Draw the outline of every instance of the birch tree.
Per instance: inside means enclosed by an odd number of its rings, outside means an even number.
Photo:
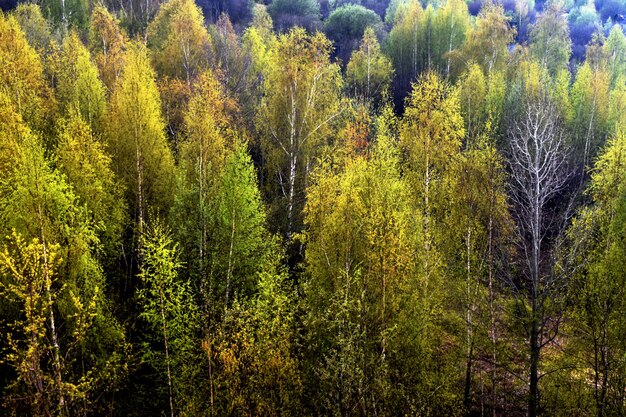
[[[136,231],[140,236],[147,219],[149,205],[158,210],[167,211],[171,204],[171,191],[173,184],[173,156],[165,135],[165,125],[161,112],[161,103],[155,80],[155,74],[150,66],[146,47],[138,43],[131,44],[125,54],[123,69],[118,79],[106,116],[106,139],[112,154],[112,168],[126,186],[128,206],[133,212],[132,217],[137,227]]]
[[[281,229],[289,241],[301,226],[301,212],[304,201],[304,190],[307,177],[324,142],[330,139],[333,128],[333,123],[342,112],[340,94],[342,83],[339,65],[330,63],[331,42],[322,34],[307,35],[304,29],[297,28],[280,36],[269,52],[270,56],[264,85],[265,93],[258,116],[262,135],[262,146],[272,184],[268,186],[280,206],[276,211],[286,219]]]
[[[539,407],[539,381],[545,374],[540,374],[541,352],[557,335],[559,326],[558,314],[553,316],[551,310],[557,302],[557,296],[564,283],[555,267],[553,250],[559,231],[553,229],[559,211],[549,207],[566,184],[570,174],[568,163],[569,151],[554,102],[547,94],[541,93],[527,98],[519,114],[513,121],[508,132],[508,156],[511,175],[511,197],[514,204],[514,214],[519,230],[524,264],[522,277],[515,287],[516,293],[523,295],[523,301],[527,309],[525,320],[527,324],[529,360],[529,381],[528,414],[536,417]]]
[[[380,47],[373,28],[369,27],[365,30],[361,44],[358,50],[354,51],[347,66],[346,75],[348,85],[349,93],[363,102],[377,104],[380,100],[388,91],[394,72],[391,63],[388,58],[381,53]]]

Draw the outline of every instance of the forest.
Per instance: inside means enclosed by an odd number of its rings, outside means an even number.
[[[39,0],[32,2],[2,0],[0,15],[0,414],[21,416],[626,416],[626,71],[625,2],[616,0],[271,0]]]

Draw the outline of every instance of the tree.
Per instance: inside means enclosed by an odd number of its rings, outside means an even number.
[[[425,41],[424,28],[425,24],[424,17],[424,12],[420,2],[412,0],[399,4],[394,15],[393,26],[390,32],[388,41],[387,52],[392,61],[396,74],[394,87],[396,99],[403,99],[406,91],[409,91],[411,82],[415,80],[420,73],[426,69],[421,49]]]
[[[286,209],[278,209],[287,222],[280,227],[290,241],[294,233],[300,229],[300,213],[304,200],[303,192],[306,179],[321,145],[329,138],[332,131],[332,123],[341,112],[339,92],[342,86],[339,65],[329,63],[330,43],[323,34],[307,35],[303,29],[297,28],[280,36],[269,52],[268,63],[264,87],[265,93],[258,115],[258,124],[263,137],[262,145],[271,178],[276,180],[277,185],[274,197],[277,201],[285,200]]]
[[[159,75],[186,80],[188,84],[198,74],[208,67],[213,54],[211,41],[203,22],[202,11],[190,0],[171,0],[162,5],[154,19],[147,28],[147,44],[152,53],[152,62]]]
[[[43,0],[41,6],[48,19],[60,30],[64,36],[70,28],[84,29],[88,22],[89,4],[87,0],[63,0],[59,2],[50,0]]]
[[[490,3],[486,3],[482,8],[476,20],[476,26],[467,36],[465,43],[454,55],[457,73],[471,61],[480,65],[486,74],[504,69],[509,53],[508,46],[514,41],[515,35],[515,29],[511,28],[508,17],[504,14],[504,10],[502,6]]]
[[[313,380],[308,382],[321,387],[320,397],[315,397],[314,411],[321,414],[335,414],[356,413],[362,416],[373,413],[388,414],[387,404],[392,375],[398,375],[402,369],[392,368],[400,344],[396,339],[403,331],[398,328],[404,297],[410,298],[421,280],[411,275],[417,272],[413,241],[418,239],[419,223],[410,214],[409,193],[405,182],[400,178],[397,150],[391,139],[382,138],[370,155],[347,155],[344,161],[338,161],[337,168],[322,166],[316,170],[306,207],[307,243],[306,260],[310,278],[305,287],[308,316],[306,317],[308,356],[312,358],[309,364]]]
[[[611,86],[615,86],[617,80],[622,76],[626,76],[626,60],[625,56],[626,52],[626,38],[620,25],[614,25],[611,30],[607,39],[603,47],[606,56],[608,60],[608,71],[610,72]]]
[[[123,51],[125,50],[127,41],[126,36],[119,26],[117,20],[102,6],[96,6],[91,15],[89,27],[89,49],[98,68],[101,79],[106,86],[109,93],[112,92],[116,82],[121,72],[123,64]]]
[[[466,39],[470,30],[470,16],[468,11],[466,2],[457,0],[446,0],[445,5],[436,10],[436,14],[432,24],[432,41],[434,45],[433,51],[433,67],[441,73],[449,77],[451,72],[453,52],[462,46]]]
[[[219,412],[236,415],[259,414],[271,416],[286,415],[296,415],[302,413],[301,405],[302,384],[298,360],[295,351],[297,340],[295,329],[297,306],[294,293],[289,284],[286,272],[275,266],[281,259],[269,257],[256,278],[256,290],[250,297],[238,296],[224,314],[224,319],[210,336],[202,343],[208,358],[216,364],[216,391],[215,400],[211,396],[211,405],[218,407]]]
[[[609,107],[609,75],[602,65],[592,66],[589,62],[585,62],[579,69],[571,89],[571,101],[573,116],[571,125],[575,154],[579,158],[579,174],[581,187],[586,176],[585,171],[589,164],[605,141],[608,133],[607,123]]]
[[[145,357],[151,365],[164,372],[166,376],[170,415],[173,416],[178,413],[177,409],[192,411],[197,405],[193,404],[194,396],[188,391],[194,387],[194,379],[198,373],[198,363],[203,359],[197,339],[200,335],[198,309],[193,299],[189,283],[180,280],[177,275],[181,265],[178,259],[178,245],[172,241],[171,232],[156,219],[147,229],[143,236],[142,234],[140,276],[143,285],[138,292],[138,300],[142,308],[140,316],[147,322],[151,330],[157,334],[163,345],[163,353],[148,348]]]
[[[356,48],[359,41],[364,35],[367,28],[372,28],[375,30],[380,31],[382,24],[380,17],[374,12],[359,5],[349,4],[337,8],[329,15],[324,24],[324,30],[330,40],[334,41],[335,47],[335,55],[346,64],[352,52]]]
[[[186,206],[177,209],[191,211],[194,222],[188,225],[189,229],[181,230],[189,247],[190,263],[195,269],[189,272],[198,282],[204,305],[212,310],[206,313],[221,315],[225,308],[230,308],[235,295],[246,297],[252,294],[255,288],[255,279],[270,249],[266,243],[269,237],[265,223],[265,212],[257,185],[255,171],[244,143],[236,142],[227,144],[221,161],[208,158],[203,161],[204,155],[197,158],[194,165],[187,165],[185,169],[194,169],[194,171],[185,173],[187,185],[185,200],[180,202]],[[200,170],[200,162],[204,164],[202,174]],[[192,162],[189,158],[186,163]]]
[[[585,55],[585,48],[590,42],[600,26],[600,20],[595,7],[595,3],[589,2],[581,4],[577,7],[573,7],[568,15],[568,20],[573,47],[573,55],[577,58],[582,60]]]
[[[44,80],[42,63],[41,59],[33,47],[28,44],[26,37],[13,16],[5,16],[0,13],[0,86],[11,99],[17,110],[31,127],[38,129],[45,127],[46,119],[51,116],[46,112],[53,108],[51,93]]]
[[[570,59],[571,51],[571,43],[568,26],[562,4],[554,0],[540,16],[532,27],[530,33],[530,40],[529,51],[532,58],[548,69],[549,73],[554,76],[560,71],[567,68]]]
[[[572,314],[577,324],[573,332],[575,342],[572,353],[580,357],[580,366],[591,371],[583,375],[589,375],[592,382],[587,386],[593,393],[596,414],[600,416],[623,412],[622,391],[624,387],[623,373],[626,365],[624,361],[624,334],[626,327],[624,320],[624,276],[619,271],[623,270],[625,250],[621,237],[624,230],[624,164],[626,156],[625,138],[622,124],[596,162],[588,191],[593,203],[589,206],[581,208],[568,232],[569,249],[563,263],[569,266],[574,276],[570,286],[573,310]]]
[[[16,19],[20,27],[24,33],[28,42],[39,54],[43,54],[49,49],[52,39],[52,35],[49,23],[42,14],[41,9],[38,4],[29,4],[23,3],[18,5],[12,14]]]
[[[267,231],[265,227],[265,215],[259,192],[256,184],[255,171],[244,144],[236,144],[234,151],[226,160],[223,174],[221,178],[220,191],[218,205],[219,226],[214,236],[217,242],[222,242],[223,247],[218,243],[217,254],[222,255],[213,260],[216,268],[225,272],[225,279],[220,279],[218,285],[226,287],[218,292],[224,294],[224,305],[228,306],[234,293],[249,294],[254,287],[253,279],[259,267],[259,263],[266,255],[267,248],[263,243],[267,237]]]
[[[95,138],[89,124],[83,120],[77,110],[70,110],[67,119],[62,119],[57,122],[57,147],[55,152],[57,169],[64,174],[80,202],[86,209],[93,224],[98,232],[107,255],[114,257],[118,249],[123,228],[126,222],[126,210],[123,187],[119,182],[111,168],[111,156],[104,150],[104,145]]]
[[[542,349],[550,343],[558,333],[558,318],[553,322],[549,321],[551,310],[558,303],[557,292],[565,284],[555,269],[554,257],[551,251],[560,235],[551,228],[558,214],[548,207],[563,189],[570,175],[567,163],[569,150],[565,141],[564,134],[554,103],[546,93],[528,96],[522,107],[523,111],[515,118],[508,132],[509,149],[508,156],[511,175],[511,197],[514,203],[514,214],[520,234],[520,241],[525,258],[526,269],[519,283],[519,289],[526,298],[529,306],[524,302],[524,307],[528,309],[526,316],[529,338],[529,385],[528,412],[530,416],[536,416],[539,408],[539,381],[542,376],[539,372]]]
[[[358,50],[353,52],[347,67],[346,76],[349,92],[354,97],[365,103],[370,102],[375,105],[382,99],[388,91],[393,75],[393,69],[391,63],[388,58],[381,53],[379,44],[372,28],[366,28],[361,44]]]
[[[65,414],[84,412],[88,406],[95,410],[98,406],[98,398],[111,389],[125,372],[123,353],[127,347],[121,329],[109,312],[102,270],[95,257],[99,242],[84,210],[77,202],[76,197],[62,175],[51,168],[39,139],[25,129],[12,171],[3,173],[0,181],[2,237],[11,233],[14,237],[1,241],[6,248],[3,259],[3,284],[6,303],[34,303],[31,317],[24,322],[19,315],[4,317],[11,329],[12,341],[9,347],[13,354],[11,361],[17,370],[28,362],[39,361],[40,374],[35,377],[48,386],[34,388],[28,374],[20,371],[9,395],[17,408],[24,404],[20,394],[25,384],[36,390],[30,393],[47,404],[34,403],[35,407],[42,407],[56,413]],[[33,353],[32,349],[41,349],[40,353]]]
[[[451,165],[454,178],[449,185],[451,192],[447,210],[443,216],[440,249],[447,273],[448,288],[446,304],[457,311],[458,317],[462,317],[464,324],[463,352],[465,364],[464,405],[468,412],[477,408],[477,402],[489,404],[494,415],[498,406],[497,394],[501,371],[499,352],[503,344],[497,335],[500,331],[499,296],[500,284],[497,279],[504,274],[500,261],[507,256],[510,249],[509,235],[512,231],[512,221],[510,217],[503,158],[494,146],[495,140],[486,133],[473,138],[468,133],[465,149]],[[485,366],[490,370],[491,387],[485,392],[482,373]],[[480,388],[476,373],[480,369]]]
[[[52,287],[57,279],[56,272],[58,268],[57,246],[49,247],[35,239],[27,245],[19,235],[14,234],[14,247],[10,249],[6,248],[0,255],[0,271],[12,278],[2,280],[2,298],[7,302],[18,302],[25,313],[24,321],[14,323],[15,327],[23,329],[24,339],[17,331],[9,334],[9,353],[6,358],[14,367],[18,376],[13,385],[28,384],[27,397],[30,404],[30,411],[38,415],[49,415],[51,411],[63,413],[66,405],[61,385],[62,381],[60,374],[56,369],[54,377],[44,370],[44,358],[51,347],[47,343],[46,321],[50,318],[50,324],[54,326],[54,314],[52,308],[56,295],[52,293]],[[54,404],[54,393],[58,389],[59,404]],[[58,352],[55,356],[55,368],[60,368]],[[57,332],[53,326],[52,331]]]
[[[409,98],[400,129],[400,141],[402,148],[406,153],[407,176],[415,197],[416,208],[422,214],[424,239],[424,253],[431,253],[436,257],[436,245],[433,240],[437,229],[433,216],[439,209],[438,205],[445,201],[445,185],[452,172],[450,167],[461,146],[461,141],[465,134],[457,93],[435,73],[429,72],[422,76],[413,86],[413,90]],[[427,276],[434,272],[434,267],[439,263],[427,260],[424,266]]]
[[[0,89],[0,178],[10,175],[14,169],[15,161],[20,159],[22,150],[21,145],[26,140],[32,135],[31,131],[25,123],[22,117],[17,111],[17,107],[8,95]]]
[[[177,229],[177,237],[185,249],[182,253],[189,275],[199,287],[203,300],[203,305],[207,305],[214,300],[209,299],[211,276],[211,251],[214,247],[212,239],[215,228],[219,184],[229,152],[233,134],[227,115],[228,99],[219,83],[209,71],[200,76],[193,92],[185,115],[183,131],[184,137],[179,147],[180,161],[180,179],[178,183],[177,196],[173,213],[190,213],[182,216],[189,221],[183,221]]]
[[[216,61],[219,66],[220,79],[225,85],[230,96],[237,99],[240,112],[245,110],[244,119],[253,118],[258,102],[256,95],[259,81],[257,75],[253,70],[253,59],[251,55],[251,51],[246,51],[241,38],[237,35],[231,22],[227,15],[221,15],[212,31],[212,37],[215,48]]]
[[[257,111],[263,95],[264,73],[269,63],[269,51],[272,44],[276,41],[276,37],[272,29],[272,20],[266,9],[259,5],[254,8],[253,19],[250,25],[243,34],[241,40],[245,56],[249,59],[248,76],[249,83],[246,87],[246,96],[240,99],[241,113],[250,123],[249,131],[253,132],[255,129],[254,124]]]
[[[279,32],[285,32],[295,26],[299,26],[311,31],[315,30],[319,26],[320,14],[320,6],[318,1],[314,0],[277,0],[272,2],[268,8],[268,11],[274,23],[275,28]]]
[[[242,27],[249,22],[250,17],[253,13],[253,9],[257,3],[246,0],[203,0],[197,4],[202,8],[208,22],[213,23],[217,22],[222,15],[228,15],[231,20],[239,27]],[[260,6],[265,7],[264,3],[259,5]]]
[[[57,93],[62,112],[67,114],[74,108],[80,115],[95,131],[100,131],[100,126],[106,102],[105,97],[105,88],[99,78],[97,68],[91,61],[90,54],[74,30],[64,39],[60,59],[62,63],[58,77]]]
[[[478,64],[471,63],[467,68],[463,74],[459,77],[458,84],[459,98],[461,110],[464,119],[467,139],[467,145],[480,138],[483,131],[487,115],[486,103],[487,97],[487,81],[482,69]]]
[[[148,214],[148,206],[157,211],[165,212],[171,207],[172,174],[174,166],[173,156],[165,137],[165,126],[161,113],[161,103],[155,80],[155,75],[149,64],[146,47],[138,43],[133,43],[128,46],[124,59],[124,66],[117,82],[106,117],[106,132],[107,144],[112,152],[113,170],[125,185],[128,205],[133,212],[132,217],[137,227],[136,232],[141,236]]]

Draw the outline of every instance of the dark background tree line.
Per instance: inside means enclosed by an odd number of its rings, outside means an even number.
[[[268,4],[240,1],[135,1],[103,2],[43,0],[37,3],[2,3],[0,22],[0,379],[3,412],[12,415],[618,415],[626,413],[626,307],[624,301],[626,250],[626,41],[621,24],[626,6],[619,2],[471,2],[273,0]]]

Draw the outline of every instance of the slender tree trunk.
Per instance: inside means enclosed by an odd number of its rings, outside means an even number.
[[[293,230],[293,215],[294,207],[295,187],[297,163],[297,155],[293,152],[290,157],[289,185],[288,218],[288,224],[287,237],[288,241],[291,241]]]
[[[529,417],[536,417],[538,410],[538,364],[539,360],[538,327],[537,320],[533,313],[531,320],[530,351],[530,373],[529,396],[528,413]],[[533,305],[536,303],[533,300]]]
[[[541,216],[542,204],[539,198],[541,194],[541,182],[539,176],[541,168],[541,162],[540,158],[541,152],[539,148],[538,139],[535,139],[534,171],[537,175],[533,177],[534,185],[534,190],[532,205],[532,214],[531,237],[532,241],[531,270],[531,310],[530,339],[529,343],[530,353],[529,398],[528,411],[529,417],[533,417],[537,416],[538,404],[538,366],[540,350],[539,342],[538,303],[538,291],[540,276],[540,266],[541,224],[542,220]]]
[[[493,283],[493,215],[492,211],[493,201],[493,193],[490,204],[490,208],[488,232],[488,268],[489,304],[491,320],[491,332],[492,354],[492,417],[496,417],[497,389],[497,342],[496,331],[495,298]]]
[[[465,383],[464,394],[464,400],[463,402],[465,409],[467,415],[471,415],[471,393],[472,371],[472,366],[473,346],[474,344],[472,339],[468,348],[466,367]]]
[[[141,153],[140,146],[138,142],[138,134],[137,131],[135,135],[136,157],[136,163],[137,187],[138,210],[138,214],[139,236],[143,236],[143,231],[144,223],[145,219],[143,209],[144,202],[143,191],[143,172],[141,160]]]
[[[162,328],[166,358],[167,371],[168,383],[169,399],[170,411],[171,417],[174,417],[173,393],[169,351],[167,332],[165,312],[164,299],[163,289],[160,287],[160,297],[162,324]]]
[[[67,32],[68,28],[68,24],[66,10],[65,0],[61,0],[62,24],[63,34],[65,35]]]
[[[370,101],[369,100],[371,96],[370,86],[371,72],[371,62],[370,49],[370,45],[368,41],[367,48],[367,86],[366,101]]]
[[[466,367],[466,371],[464,395],[464,405],[468,414],[471,406],[471,392],[472,372],[473,350],[474,343],[472,331],[472,319],[471,284],[471,262],[470,258],[471,254],[471,226],[468,225],[466,239],[466,257],[467,255],[466,270],[467,274],[466,281],[466,295],[467,299],[466,310],[466,340],[467,346]]]
[[[214,404],[214,387],[212,367],[212,358],[211,341],[209,336],[208,339],[208,370],[209,374],[210,392],[210,398],[211,416],[215,415]]]
[[[287,218],[288,216],[287,239],[289,243],[291,241],[293,230],[293,215],[294,207],[295,185],[297,170],[297,161],[298,155],[297,155],[296,132],[296,104],[295,91],[296,87],[294,86],[291,90],[291,112],[289,116],[290,128],[289,159],[290,164],[289,175],[289,185],[288,208]]]
[[[228,308],[230,290],[232,274],[232,267],[233,253],[235,234],[236,225],[235,216],[236,207],[232,207],[231,216],[232,217],[231,222],[232,227],[231,228],[231,232],[229,252],[228,261],[227,278],[226,287],[226,292],[225,296],[226,300],[225,308]]]
[[[53,363],[55,384],[58,391],[59,399],[58,407],[61,415],[65,415],[65,401],[62,377],[62,372],[60,348],[57,332],[52,297],[52,279],[50,275],[47,246],[43,224],[43,217],[40,204],[37,207],[38,217],[40,224],[40,233],[42,245],[44,266],[44,275],[46,291],[46,295],[49,306],[49,320],[50,330],[53,347]]]
[[[450,55],[452,51],[452,42],[453,34],[455,23],[454,18],[454,14],[452,14],[451,17],[450,38],[449,36],[449,47],[447,59],[446,74],[446,78],[449,78],[450,70],[450,64],[451,62]]]

